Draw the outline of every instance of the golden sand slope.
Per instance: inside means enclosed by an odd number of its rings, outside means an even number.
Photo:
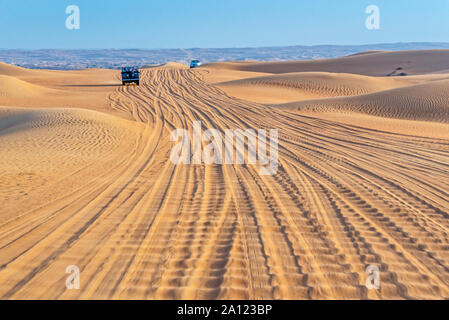
[[[114,91],[121,84],[119,71],[99,69],[89,69],[77,71],[35,70],[30,70],[18,67],[0,63],[0,106],[55,108],[81,108],[110,113],[113,112],[108,103],[108,95]],[[117,114],[123,117],[125,114]]]
[[[439,139],[370,129],[262,105],[234,98],[202,80],[202,71],[165,67],[143,71],[142,86],[117,87],[109,97],[110,107],[135,119],[135,123],[91,111],[2,109],[0,120],[0,194],[3,206],[0,212],[0,298],[110,299],[200,298],[291,299],[326,298],[449,298],[449,192],[449,137]],[[252,165],[175,165],[168,159],[173,143],[168,139],[173,128],[192,129],[193,120],[201,120],[205,128],[279,128],[279,171],[273,176],[259,176],[259,167]],[[371,263],[381,269],[381,290],[367,290],[365,269]],[[65,290],[67,265],[77,265],[81,271],[81,290]],[[394,126],[396,120],[382,119]]]
[[[205,68],[227,69],[245,71],[269,73],[315,72],[349,73],[373,76],[400,75],[402,73],[411,75],[445,71],[449,73],[449,50],[420,50],[418,51],[378,52],[359,55],[353,55],[339,58],[303,61],[261,62],[225,62],[205,64]]]
[[[30,75],[36,72],[36,71],[16,66],[11,65],[1,62],[0,63],[0,74],[4,75],[13,76],[23,76]],[[44,73],[46,72],[40,70],[39,73]]]
[[[369,94],[351,97],[344,97],[329,99],[302,101],[280,105],[277,107],[293,110],[299,110],[321,112],[354,112],[367,114],[390,118],[396,118],[414,120],[422,120],[438,122],[449,122],[449,80],[441,80],[428,83],[416,85]]]
[[[203,80],[208,83],[218,84],[217,83],[243,79],[250,78],[266,76],[271,74],[267,73],[263,73],[242,71],[229,69],[205,68],[198,69],[197,68],[196,72],[201,75]]]
[[[340,73],[312,72],[298,72],[255,77],[224,82],[217,83],[215,84],[230,95],[243,99],[268,104],[272,104],[302,100],[330,97],[347,96],[360,95],[410,85],[410,82],[402,78],[382,78]]]
[[[41,205],[46,205],[53,200],[73,191],[73,188],[78,189],[79,179],[101,181],[105,166],[116,165],[115,161],[123,162],[123,152],[132,152],[138,143],[142,126],[126,120],[91,111],[79,109],[32,109],[0,107],[0,139],[1,143],[0,164],[1,171],[0,190],[0,200],[2,204],[1,217],[2,222],[19,219],[20,213],[28,211],[23,209],[17,211],[23,204],[28,209]],[[33,193],[36,197],[25,197]]]
[[[0,75],[0,98],[3,101],[7,100],[8,98],[16,100],[22,98],[32,98],[41,97],[45,95],[57,95],[59,92],[57,90],[48,88],[41,86],[29,83],[12,76]]]

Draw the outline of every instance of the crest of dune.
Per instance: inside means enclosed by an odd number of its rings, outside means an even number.
[[[35,72],[32,70],[16,66],[7,64],[2,62],[0,62],[0,75],[15,76],[20,76],[29,75]]]
[[[227,69],[244,71],[270,73],[277,74],[281,73],[302,72],[318,72],[349,73],[373,76],[386,76],[392,74],[400,74],[411,75],[431,73],[449,69],[449,50],[420,50],[418,51],[376,52],[329,59],[298,61],[258,62],[223,62],[207,64],[203,67],[218,69]]]
[[[410,82],[397,78],[383,78],[341,73],[311,72],[296,72],[271,75],[266,75],[253,78],[247,78],[224,82],[216,83],[216,85],[232,96],[265,104],[272,104],[299,100],[303,100],[319,98],[359,95],[410,85]]]
[[[19,79],[13,76],[0,75],[0,96],[5,97],[29,97],[53,94],[57,93],[57,90],[48,88],[27,82]]]
[[[389,118],[430,121],[439,122],[449,122],[449,80],[440,80],[422,84],[415,85],[369,94],[350,97],[346,97],[330,99],[323,99],[294,102],[276,106],[278,107],[293,110],[298,110],[320,112],[342,112],[344,113],[353,112],[366,114]]]

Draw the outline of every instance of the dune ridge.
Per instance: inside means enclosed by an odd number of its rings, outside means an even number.
[[[126,118],[126,114],[121,114],[111,109],[108,103],[108,95],[115,91],[117,86],[121,85],[119,70],[91,69],[68,71],[46,70],[30,70],[5,64],[0,64],[0,106],[38,108],[81,108],[115,114]]]
[[[7,97],[12,97],[16,98],[25,97],[29,98],[30,97],[55,94],[62,93],[57,90],[48,88],[34,84],[24,81],[12,76],[6,76],[0,74],[0,97],[4,98]]]
[[[0,74],[2,75],[15,76],[23,76],[33,74],[34,72],[33,70],[20,67],[0,62]]]
[[[399,88],[359,96],[312,100],[295,102],[279,105],[277,107],[293,110],[304,111],[327,112],[354,112],[390,118],[430,121],[447,123],[449,120],[449,80],[438,81]]]
[[[411,83],[401,78],[384,78],[338,73],[312,72],[300,72],[298,73],[289,73],[249,78],[217,83],[216,85],[232,96],[261,103],[275,103],[331,97],[360,95],[405,86]]]
[[[350,73],[371,76],[386,76],[393,73],[412,75],[440,72],[449,68],[449,50],[418,50],[416,51],[380,52],[367,54],[348,56],[339,58],[315,60],[299,61],[261,62],[225,62],[206,64],[203,67],[219,69],[226,69],[257,72],[270,73],[274,74],[296,72],[321,72],[344,73]]]

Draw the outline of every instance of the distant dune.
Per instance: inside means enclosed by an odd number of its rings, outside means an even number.
[[[27,82],[19,79],[15,77],[3,75],[0,74],[0,99],[8,98],[28,98],[47,95],[55,94],[59,94],[58,90],[48,88]]]
[[[148,65],[159,65],[169,62],[176,62],[188,65],[192,59],[198,59],[204,63],[222,61],[286,61],[318,59],[341,57],[353,54],[368,52],[408,50],[422,50],[449,49],[449,43],[433,43],[400,43],[357,45],[333,45],[299,46],[257,47],[223,48],[158,49],[153,50],[139,49],[57,50],[52,49],[28,50],[0,49],[0,61],[33,69],[74,70],[89,68],[98,68],[117,69],[125,65],[136,65],[142,67]]]
[[[297,72],[256,77],[216,83],[216,85],[232,96],[260,103],[270,104],[271,103],[280,103],[289,101],[331,97],[360,95],[404,86],[410,85],[410,82],[397,77],[393,78],[381,78],[350,74],[317,72]]]
[[[218,69],[214,68],[210,69],[206,68],[198,68],[197,71],[201,76],[203,80],[209,83],[216,84],[221,83],[219,82],[224,82],[243,79],[256,77],[261,76],[272,75],[268,73],[262,73],[247,71],[242,71],[230,69]]]
[[[209,74],[204,78],[210,81],[218,79],[220,74],[232,73],[233,79],[214,83],[228,94],[244,100],[273,105],[280,109],[302,112],[348,113],[352,112],[389,118],[443,122],[449,122],[449,72],[449,50],[423,50],[425,51],[377,52],[365,52],[341,58],[307,61],[277,62],[222,62],[204,65],[204,70]],[[249,76],[254,73],[254,77]]]
[[[277,106],[292,110],[298,110],[320,112],[356,112],[390,118],[444,122],[449,123],[449,80],[440,80],[427,83],[389,90],[370,94],[351,97],[345,97],[330,99],[314,100],[295,102]]]
[[[0,62],[0,75],[15,76],[23,76],[33,74],[34,71],[29,69],[24,68]]]
[[[366,51],[353,54],[347,55],[350,56],[356,56],[368,54],[379,53],[387,52],[388,51],[376,50],[372,50],[370,51]]]
[[[188,68],[187,66],[181,63],[175,62],[166,62],[168,63],[150,65],[146,65],[141,68],[144,69],[148,69],[164,67],[171,68]]]
[[[115,70],[97,69],[91,69],[71,71],[41,70],[32,70],[6,64],[0,62],[0,106],[55,108],[82,108],[100,111],[107,111],[117,114],[117,111],[107,110],[109,107],[108,100],[108,96],[121,84],[119,71]]]
[[[439,72],[449,69],[449,50],[423,50],[419,51],[378,52],[355,55],[338,58],[317,60],[302,61],[274,62],[226,62],[207,64],[203,67],[212,68],[269,73],[312,72],[350,73],[371,76],[386,76],[391,74],[398,75],[402,74],[407,75],[412,75]]]

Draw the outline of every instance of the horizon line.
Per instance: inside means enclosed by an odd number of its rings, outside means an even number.
[[[131,47],[115,48],[111,47],[105,48],[74,48],[70,49],[58,48],[33,48],[35,49],[27,48],[0,48],[0,50],[11,50],[34,51],[48,50],[63,51],[72,51],[95,50],[136,50],[149,51],[172,50],[192,50],[221,49],[247,49],[270,48],[300,47],[309,48],[326,46],[331,47],[353,47],[374,46],[387,45],[410,44],[430,44],[449,45],[449,41],[447,42],[424,42],[383,42],[377,43],[355,44],[327,44],[305,45],[286,45],[264,46],[253,46],[219,47],[198,47],[180,48],[182,47],[174,48],[176,47],[168,48],[135,48]]]

